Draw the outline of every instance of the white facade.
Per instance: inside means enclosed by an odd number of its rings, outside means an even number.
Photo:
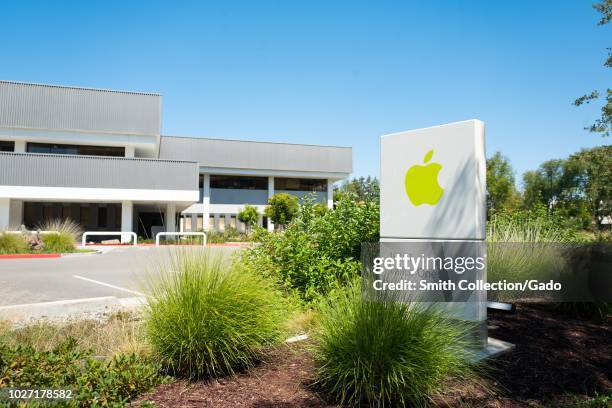
[[[25,227],[32,228],[47,219],[70,218],[81,223],[85,230],[132,231],[149,238],[156,231],[224,229],[228,226],[242,228],[236,215],[246,203],[256,206],[262,215],[268,198],[276,192],[287,192],[301,197],[312,194],[317,201],[333,206],[332,183],[347,177],[352,172],[352,153],[350,148],[161,136],[161,95],[148,93],[129,92],[0,81],[0,229]],[[278,189],[279,184],[289,189]]]

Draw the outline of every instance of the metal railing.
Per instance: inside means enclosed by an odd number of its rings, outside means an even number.
[[[160,245],[160,238],[163,236],[201,236],[203,237],[203,241],[202,246],[205,247],[207,242],[207,238],[205,233],[203,232],[160,232],[156,234],[156,246],[159,247]]]
[[[86,246],[87,245],[86,241],[86,237],[89,236],[98,236],[117,235],[121,236],[122,239],[124,235],[131,235],[133,239],[133,246],[137,246],[137,237],[136,233],[132,232],[105,231],[88,231],[82,234],[82,246]]]

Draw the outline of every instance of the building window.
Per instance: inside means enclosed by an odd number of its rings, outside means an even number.
[[[44,222],[48,222],[52,221],[55,217],[54,216],[54,208],[50,205],[47,205],[43,206],[43,218]]]
[[[33,229],[39,221],[40,219],[38,210],[40,209],[40,204],[36,203],[37,204],[26,202],[25,201],[24,206],[23,224],[29,229]]]
[[[63,206],[62,209],[62,219],[66,220],[67,219],[71,219],[73,218],[72,215],[71,207],[69,206]]]
[[[210,188],[227,189],[237,189],[260,190],[267,190],[268,186],[268,181],[266,177],[254,177],[232,176],[224,176],[216,175],[218,176],[210,175]]]
[[[14,142],[12,141],[0,141],[0,152],[14,152]]]
[[[275,184],[274,186],[275,190],[298,191],[321,192],[325,192],[327,189],[327,180],[323,179],[312,179],[290,178],[275,178],[274,182]]]
[[[81,225],[84,226],[90,225],[89,224],[89,207],[83,206],[81,206],[80,209],[80,220],[79,220]]]
[[[103,228],[107,226],[107,213],[108,209],[105,207],[99,207],[98,210],[98,227],[102,227]]]
[[[125,157],[125,147],[107,146],[97,146],[77,145],[57,144],[35,143],[27,143],[27,152],[36,153],[64,154],[71,155],[109,156],[114,157]]]

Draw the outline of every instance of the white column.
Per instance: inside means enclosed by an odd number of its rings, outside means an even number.
[[[14,151],[17,152],[22,153],[26,152],[26,141],[24,140],[16,140],[14,143]]]
[[[123,201],[121,208],[121,232],[133,232],[133,201]],[[130,242],[132,238],[130,233],[129,234],[121,235],[121,243],[126,243]]]
[[[210,228],[209,229],[210,209],[210,174],[204,174],[203,177],[203,202],[202,200],[203,206],[203,230],[207,232]]]
[[[125,149],[125,157],[130,158],[134,158],[135,156],[135,147],[133,146],[126,146]]]
[[[274,177],[269,175],[268,180],[268,198],[270,198],[275,194],[274,189],[275,189],[274,184]],[[267,223],[267,227],[268,231],[273,232],[274,230],[274,224],[273,224],[271,219],[268,218]]]
[[[333,209],[333,181],[332,179],[328,179],[327,182],[327,206],[329,209]]]
[[[173,203],[168,203],[166,208],[165,219],[166,228],[166,232],[176,232],[176,205]]]
[[[10,224],[10,199],[8,198],[0,198],[0,230],[4,230],[9,228]]]

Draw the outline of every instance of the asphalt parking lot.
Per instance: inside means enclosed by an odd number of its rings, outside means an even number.
[[[156,271],[160,264],[168,263],[172,255],[178,249],[171,247],[112,247],[103,249],[104,253],[90,253],[70,255],[51,259],[0,259],[0,310],[33,305],[43,308],[45,304],[67,304],[73,302],[81,303],[111,298],[132,298],[142,296],[148,276]],[[239,249],[233,247],[210,247],[206,249],[214,256],[229,257]]]

